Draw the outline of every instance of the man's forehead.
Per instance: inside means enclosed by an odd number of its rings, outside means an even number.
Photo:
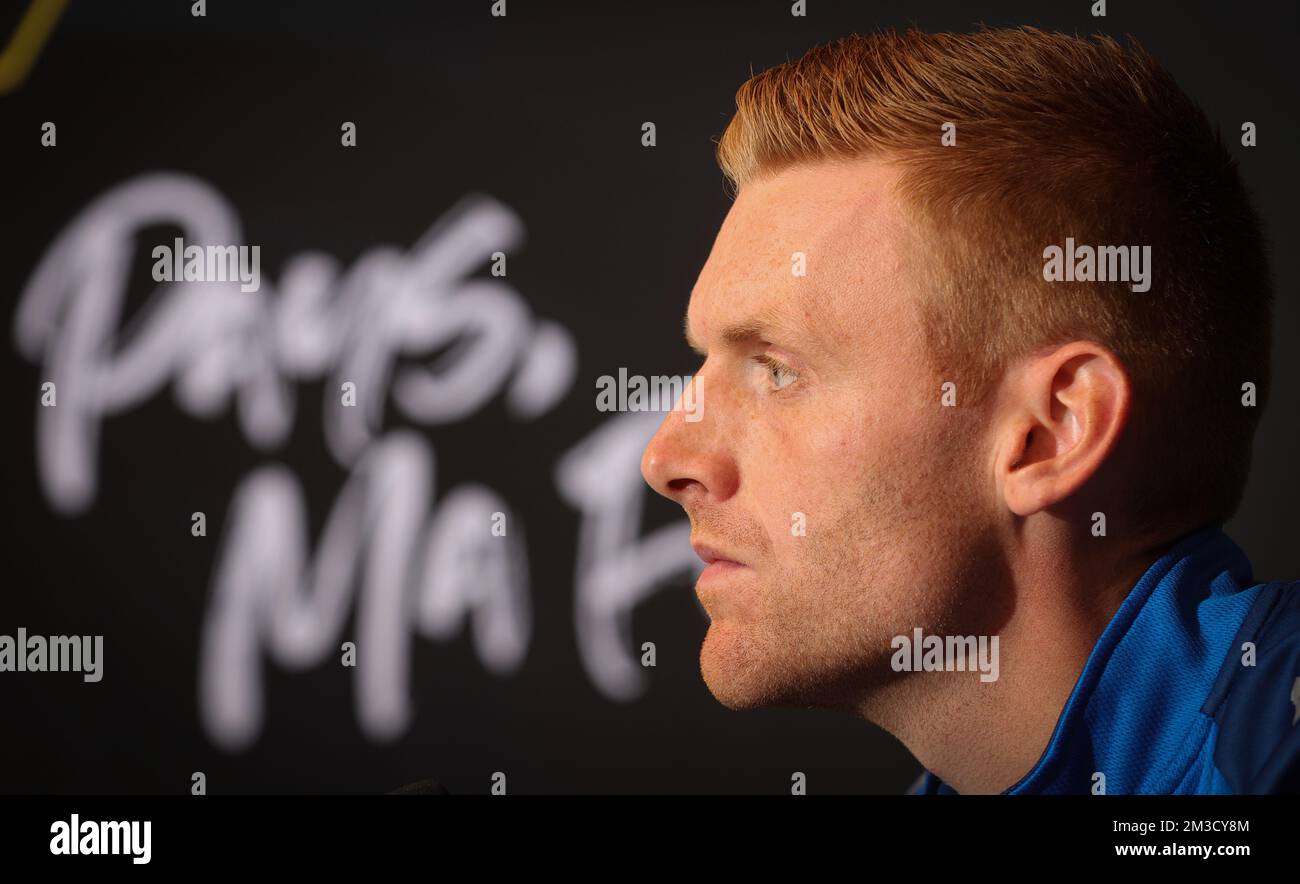
[[[725,220],[693,292],[685,323],[687,342],[702,353],[702,345],[737,343],[747,338],[798,339],[834,352],[843,342],[853,340],[884,310],[896,312],[900,266],[895,228],[899,221],[891,192],[893,173],[876,162],[854,161],[793,168],[744,186]]]

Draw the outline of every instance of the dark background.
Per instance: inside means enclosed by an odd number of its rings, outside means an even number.
[[[489,2],[349,3],[208,0],[206,18],[191,17],[190,2],[72,2],[23,86],[0,99],[3,337],[3,502],[0,634],[104,634],[105,680],[92,685],[71,674],[0,674],[0,792],[188,792],[191,772],[204,771],[210,792],[383,792],[431,776],[458,794],[487,792],[493,771],[506,771],[511,792],[788,792],[792,770],[807,773],[810,792],[902,792],[921,770],[901,745],[876,728],[847,716],[787,709],[731,713],[712,700],[698,673],[698,650],[707,625],[684,576],[636,607],[631,638],[658,644],[647,693],[618,703],[597,691],[577,657],[573,610],[578,515],[555,492],[555,461],[609,417],[594,408],[594,378],[606,373],[689,374],[696,364],[681,340],[681,313],[730,201],[711,154],[744,79],[826,40],[887,25],[966,31],[980,22],[1139,36],[1222,128],[1242,164],[1278,253],[1273,385],[1244,506],[1227,529],[1252,557],[1259,579],[1294,578],[1297,411],[1296,221],[1294,4],[1110,2],[1107,18],[1092,18],[1089,2],[920,2],[877,4],[810,0],[807,18],[791,17],[789,2],[546,3],[509,0],[507,18],[492,18]],[[231,491],[249,472],[272,461],[287,464],[305,485],[311,549],[347,473],[329,455],[321,435],[321,384],[301,385],[291,440],[268,455],[247,443],[229,410],[212,422],[181,413],[168,393],[105,423],[99,449],[99,497],[89,513],[69,519],[52,511],[36,477],[33,421],[42,371],[15,351],[12,316],[31,272],[67,223],[107,189],[149,170],[176,170],[204,179],[236,207],[248,243],[262,245],[262,280],[278,280],[283,260],[313,248],[348,264],[378,243],[407,248],[467,192],[487,193],[513,208],[526,224],[527,241],[510,255],[510,281],[536,314],[568,327],[577,342],[577,378],[560,405],[527,426],[508,417],[498,397],[466,421],[422,430],[439,459],[435,498],[460,481],[484,482],[507,499],[526,530],[533,623],[526,661],[510,676],[489,674],[464,631],[450,641],[412,640],[413,723],[396,741],[376,745],[361,733],[353,706],[353,673],[332,657],[304,673],[265,663],[265,726],[249,750],[228,754],[207,737],[197,712],[198,642]],[[681,519],[681,510],[645,491],[645,531]],[[151,290],[142,247],[127,312]],[[4,2],[0,20],[7,37],[26,3]],[[339,146],[341,121],[358,123],[358,147]],[[208,513],[208,537],[191,538],[189,513]],[[1259,147],[1240,147],[1242,121],[1259,125]],[[58,123],[58,148],[39,145],[44,120]],[[645,120],[658,125],[657,147],[640,146]],[[385,427],[413,426],[389,407]]]

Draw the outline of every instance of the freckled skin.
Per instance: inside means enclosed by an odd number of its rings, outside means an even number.
[[[892,638],[919,626],[928,633],[987,633],[994,606],[986,604],[999,554],[986,539],[995,493],[979,444],[978,416],[971,409],[940,408],[941,380],[928,367],[916,306],[915,279],[900,256],[899,217],[891,169],[873,160],[797,166],[744,185],[728,214],[692,293],[687,313],[694,336],[709,353],[694,381],[706,387],[704,418],[694,424],[671,412],[645,451],[642,467],[647,483],[684,506],[693,526],[693,540],[721,546],[750,568],[698,593],[711,621],[700,655],[701,674],[714,697],[732,709],[782,705],[870,710],[881,687],[900,676],[889,667]],[[731,346],[718,339],[721,329],[771,308],[801,329]],[[752,359],[766,353],[792,367],[799,379],[777,390],[771,370]],[[791,274],[791,253],[807,254],[807,276]],[[806,515],[806,536],[791,535],[794,512]]]

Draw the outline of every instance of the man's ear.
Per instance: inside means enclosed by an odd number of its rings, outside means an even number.
[[[996,467],[999,488],[1009,510],[1025,517],[1067,499],[1093,476],[1113,451],[1126,424],[1131,403],[1131,385],[1122,364],[1110,350],[1090,341],[1075,341],[1029,359],[1012,369],[1004,381],[1007,391],[996,416],[999,437]]]

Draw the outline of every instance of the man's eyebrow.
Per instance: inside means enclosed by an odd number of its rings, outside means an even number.
[[[721,329],[718,336],[720,342],[725,345],[736,345],[763,339],[768,339],[778,334],[800,334],[803,330],[801,326],[794,326],[783,315],[770,308],[763,311],[756,317],[738,322]],[[706,356],[706,350],[699,341],[694,338],[689,321],[689,313],[683,316],[684,335],[687,343],[694,352],[701,356]]]

